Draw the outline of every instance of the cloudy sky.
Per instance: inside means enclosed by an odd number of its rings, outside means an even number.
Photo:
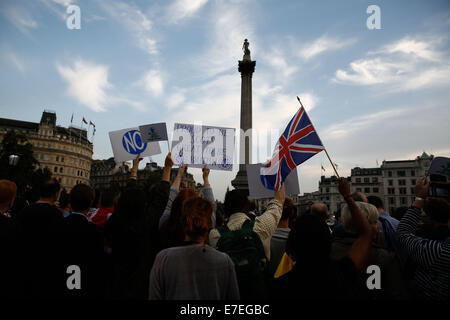
[[[298,109],[297,94],[302,99],[313,123],[341,175],[349,175],[352,167],[373,167],[384,160],[411,159],[425,151],[439,156],[450,156],[450,38],[450,4],[447,0],[417,1],[371,1],[179,0],[140,1],[96,0],[84,1],[60,0],[10,1],[1,0],[0,8],[0,117],[38,122],[44,108],[56,111],[58,125],[68,126],[73,112],[75,125],[80,125],[83,117],[95,123],[97,130],[94,140],[94,159],[104,159],[113,155],[107,132],[153,122],[167,122],[169,130],[177,122],[239,128],[240,104],[240,75],[237,70],[237,61],[242,59],[242,44],[245,37],[249,39],[252,59],[257,61],[253,79],[253,125],[261,139],[254,139],[253,162],[268,160],[266,132],[281,132]],[[301,193],[317,190],[323,164],[327,177],[333,173],[324,153],[320,153],[299,167]],[[210,176],[218,199],[223,200],[224,191],[236,174],[235,170],[229,173],[213,171]],[[67,8],[71,3],[79,6],[81,13],[81,30],[71,30],[66,27]],[[368,5],[377,4],[381,10],[381,29],[369,30],[366,25]],[[191,168],[196,180],[201,181],[201,170]],[[163,155],[153,157],[162,165]],[[167,145],[161,143],[162,152],[167,153]]]

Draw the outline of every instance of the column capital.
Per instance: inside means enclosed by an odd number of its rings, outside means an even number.
[[[247,75],[252,76],[253,72],[254,72],[255,68],[256,61],[242,60],[241,60],[237,62],[239,62],[238,72],[239,71],[243,77]]]

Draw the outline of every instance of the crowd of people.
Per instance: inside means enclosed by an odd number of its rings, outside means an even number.
[[[0,180],[0,257],[0,297],[8,298],[197,300],[318,299],[332,297],[340,299],[397,300],[421,299],[450,300],[450,204],[447,200],[428,198],[429,183],[420,178],[415,187],[415,201],[395,218],[386,211],[380,198],[359,193],[351,194],[347,180],[339,178],[339,191],[344,201],[330,223],[331,216],[326,205],[318,202],[305,212],[299,214],[292,200],[285,195],[284,186],[278,190],[263,212],[259,214],[245,190],[230,190],[225,194],[223,215],[218,211],[209,179],[209,168],[203,167],[203,187],[200,194],[190,188],[179,189],[186,166],[180,167],[172,185],[169,178],[173,162],[170,153],[166,157],[161,180],[146,191],[136,181],[140,157],[134,159],[129,184],[118,194],[108,190],[96,195],[90,185],[77,184],[69,194],[61,193],[59,183],[54,179],[47,180],[40,188],[40,200],[19,210],[13,210],[17,189],[14,181]],[[380,271],[378,287],[368,286],[372,273],[367,271],[369,266],[377,266]]]

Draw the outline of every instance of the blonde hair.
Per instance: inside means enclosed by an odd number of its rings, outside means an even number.
[[[377,208],[373,205],[368,203],[362,202],[357,201],[356,204],[359,208],[361,212],[370,224],[375,224],[378,220],[379,216]],[[345,231],[353,233],[358,233],[353,225],[352,220],[352,216],[350,211],[348,205],[345,205],[342,210],[341,218],[343,227]]]

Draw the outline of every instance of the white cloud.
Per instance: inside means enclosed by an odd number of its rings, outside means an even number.
[[[4,46],[2,46],[2,59],[10,65],[21,73],[25,73],[26,69],[25,64],[19,56],[14,52],[8,48]]]
[[[57,64],[57,69],[62,78],[68,83],[68,94],[77,100],[82,104],[97,112],[106,110],[107,97],[106,90],[112,87],[108,80],[108,66],[95,64],[79,59],[74,62],[73,67]]]
[[[428,87],[444,86],[450,84],[450,65],[447,53],[438,49],[443,42],[442,38],[438,37],[425,39],[406,37],[384,46],[379,50],[368,53],[366,58],[356,60],[352,62],[347,70],[339,69],[336,72],[333,81],[344,84],[359,85],[382,85],[385,92],[390,92],[414,90],[420,89]]]
[[[353,39],[344,39],[336,37],[332,37],[325,34],[313,41],[302,46],[301,47],[298,52],[298,56],[306,60],[308,60],[318,55],[327,51],[334,51],[342,48],[352,44],[357,40]]]
[[[186,101],[186,90],[182,89],[174,89],[175,91],[174,93],[170,94],[166,100],[167,108],[168,106],[169,110],[179,107],[180,105]]]
[[[152,70],[147,71],[144,75],[140,81],[140,84],[149,92],[153,95],[156,96],[160,96],[164,91],[164,84],[161,72],[160,71],[155,69],[150,69]]]
[[[211,26],[208,31],[205,50],[198,56],[194,57],[194,64],[203,76],[210,77],[235,68],[238,60],[242,60],[243,54],[242,48],[244,39],[248,39],[250,43],[250,51],[257,51],[254,43],[257,43],[256,37],[253,30],[254,29],[252,18],[249,14],[250,7],[245,5],[249,3],[223,1],[220,0],[215,2],[211,16],[208,18],[208,22]]]
[[[150,55],[155,55],[159,53],[158,48],[158,44],[155,33],[152,30],[152,22],[148,16],[146,15],[138,8],[135,5],[120,1],[109,1],[105,2],[99,2],[104,11],[110,15],[114,19],[132,33],[133,37],[135,38],[139,47]]]
[[[175,0],[167,9],[168,13],[167,18],[170,23],[177,23],[184,19],[192,16],[204,6],[209,0]]]
[[[38,28],[38,23],[34,20],[29,12],[23,7],[8,6],[2,9],[3,15],[19,30],[23,33],[29,35],[30,30]]]

